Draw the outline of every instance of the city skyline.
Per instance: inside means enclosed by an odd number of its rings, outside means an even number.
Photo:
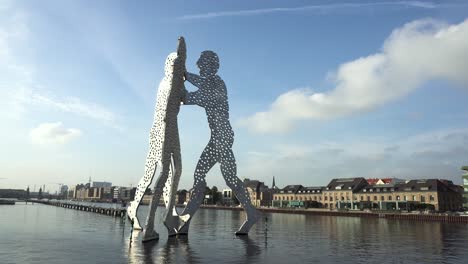
[[[391,2],[377,1],[331,2],[281,1],[219,4],[216,0],[199,3],[165,3],[141,2],[137,5],[104,1],[89,6],[82,2],[36,1],[1,1],[0,6],[0,136],[1,151],[0,188],[23,188],[60,182],[69,186],[89,180],[107,181],[119,186],[135,186],[143,174],[157,87],[164,74],[164,60],[175,49],[178,36],[185,36],[187,43],[187,70],[197,73],[195,63],[202,50],[211,49],[218,53],[221,63],[219,74],[226,82],[235,137],[234,151],[238,161],[238,177],[256,179],[270,184],[274,175],[277,185],[299,184],[322,186],[331,178],[360,177],[369,178],[394,177],[407,179],[442,178],[461,184],[461,166],[468,164],[468,119],[466,62],[468,58],[468,4],[461,1],[407,1]],[[195,165],[209,138],[209,131],[204,110],[193,106],[182,106],[179,116],[183,169],[179,189],[191,189]],[[208,186],[226,187],[216,165],[207,178]],[[187,90],[195,89],[186,82]]]

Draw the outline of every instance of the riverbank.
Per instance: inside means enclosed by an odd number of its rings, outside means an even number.
[[[394,212],[389,211],[385,212],[381,211],[376,212],[368,211],[370,212],[358,211],[331,211],[327,209],[298,209],[272,208],[262,207],[257,209],[263,212],[290,214],[303,214],[312,215],[333,216],[357,217],[376,218],[382,218],[394,220],[428,221],[436,221],[450,223],[468,223],[468,216],[447,215],[439,214],[422,214]],[[212,205],[202,205],[201,208],[224,210],[241,210],[243,209],[240,207],[216,206]]]
[[[326,209],[312,208],[308,209],[290,208],[275,208],[261,207],[257,210],[269,213],[294,214],[314,215],[327,216],[356,217],[367,218],[383,218],[391,220],[427,221],[434,221],[448,223],[468,223],[468,216],[437,214],[410,213],[389,211],[333,211]],[[108,204],[114,206],[102,206],[106,203],[94,204],[89,203],[83,204],[78,202],[62,201],[33,201],[39,203],[56,206],[85,211],[89,211],[104,214],[123,217],[126,212],[126,208],[121,207],[117,208],[115,204]],[[219,206],[213,205],[201,205],[201,208],[208,209],[223,210],[240,211],[244,209],[240,207]],[[183,207],[183,205],[177,205],[177,207]]]

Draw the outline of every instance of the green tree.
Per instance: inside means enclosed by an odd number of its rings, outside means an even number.
[[[214,185],[211,189],[211,193],[213,197],[213,203],[215,204],[219,204],[217,203],[221,202],[222,198],[222,194],[219,192],[217,187],[215,186]]]
[[[210,195],[211,194],[211,190],[207,185],[205,188],[205,193],[203,194],[207,195]]]

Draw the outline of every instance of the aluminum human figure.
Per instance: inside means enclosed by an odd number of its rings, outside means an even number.
[[[234,133],[229,120],[229,109],[227,91],[224,81],[216,74],[219,67],[219,59],[216,53],[212,51],[203,51],[196,64],[200,70],[200,75],[189,73],[185,74],[186,80],[198,88],[198,90],[193,92],[187,92],[185,97],[184,104],[189,105],[197,105],[204,108],[206,112],[209,126],[211,131],[211,137],[198,162],[194,174],[194,183],[190,199],[186,207],[181,215],[183,218],[178,233],[183,234],[188,233],[189,224],[191,219],[203,201],[206,184],[205,178],[207,173],[216,163],[220,163],[222,173],[227,185],[231,188],[243,207],[247,215],[247,219],[235,234],[247,234],[251,227],[258,220],[259,214],[253,205],[243,183],[237,176],[237,170],[235,158],[232,150],[232,146],[234,141]]]
[[[186,49],[184,39],[180,36],[177,51],[177,53],[171,53],[166,60],[165,67],[165,76],[159,85],[154,119],[150,134],[150,148],[146,160],[144,177],[140,181],[137,187],[134,200],[131,203],[128,209],[128,216],[133,223],[133,229],[142,229],[137,216],[137,211],[145,192],[150,185],[159,166],[160,173],[156,181],[153,193],[153,198],[150,204],[150,210],[148,214],[143,236],[143,241],[156,239],[160,236],[154,230],[154,221],[156,209],[159,203],[160,197],[162,193],[166,207],[166,213],[164,223],[168,230],[169,235],[175,235],[179,226],[179,217],[176,212],[175,208],[176,194],[182,168],[177,118],[184,89],[184,78],[186,53]]]

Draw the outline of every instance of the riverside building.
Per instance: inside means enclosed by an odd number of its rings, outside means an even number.
[[[460,187],[447,180],[433,179],[410,180],[406,181],[400,179],[368,180],[360,177],[358,178],[346,178],[332,179],[328,185],[323,187],[305,187],[301,185],[289,185],[278,191],[273,194],[273,207],[280,207],[327,208],[331,210],[345,210],[349,209],[360,210],[366,209],[379,210],[421,210],[426,209],[440,211],[451,211],[463,209],[463,198],[459,190]]]

